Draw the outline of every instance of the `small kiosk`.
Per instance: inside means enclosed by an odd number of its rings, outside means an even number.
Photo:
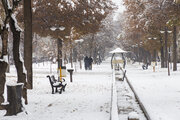
[[[125,75],[126,71],[123,73],[124,72],[119,69],[121,68],[125,68],[126,62],[124,54],[126,53],[128,53],[120,48],[116,48],[116,49],[110,52],[112,54],[111,63],[111,68],[115,70],[114,73],[115,71],[115,78],[119,80],[122,80],[123,82]]]
[[[116,48],[116,49],[110,52],[112,54],[111,63],[111,68],[113,69],[114,66],[116,68],[114,69],[119,69],[121,63],[123,66],[123,68],[125,68],[126,62],[124,55],[124,54],[128,52],[126,51],[125,51],[120,48]]]

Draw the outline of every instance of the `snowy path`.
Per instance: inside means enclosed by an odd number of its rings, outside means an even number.
[[[138,115],[140,119],[141,120],[146,120],[145,116],[144,115],[144,114],[140,108],[140,107],[135,98],[134,94],[128,85],[126,81],[126,80],[122,81],[116,81],[117,92],[118,106],[119,120],[126,120],[128,119],[128,115],[133,112],[136,112]]]
[[[67,79],[68,85],[65,92],[62,94],[51,94],[51,89],[49,81],[46,77],[49,71],[48,67],[45,68],[38,66],[38,68],[35,67],[34,80],[34,89],[28,91],[29,104],[25,107],[28,115],[21,113],[16,116],[7,117],[3,117],[6,111],[0,111],[0,119],[3,120],[40,120],[38,119],[45,120],[51,120],[49,119],[56,120],[109,120],[110,116],[111,90],[111,70],[109,64],[103,64],[99,66],[94,65],[94,66],[92,71],[78,70],[73,76],[73,83],[69,83],[69,73],[66,79]],[[8,75],[9,77],[12,75]]]
[[[171,76],[167,76],[167,68],[162,69],[161,67],[160,69],[160,65],[156,66],[156,72],[153,72],[153,70],[151,66],[149,66],[148,70],[142,70],[142,69],[141,65],[137,64],[132,64],[134,65],[128,65],[127,68],[127,75],[129,79],[137,93],[150,116],[152,120],[179,120],[180,118],[180,91],[180,86],[179,88],[180,82],[180,67],[178,64],[178,71],[174,72],[173,73],[171,69]]]

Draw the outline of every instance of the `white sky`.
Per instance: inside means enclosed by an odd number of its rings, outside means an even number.
[[[113,19],[114,21],[118,20],[119,13],[122,13],[125,9],[125,7],[123,5],[123,1],[121,0],[112,0],[112,2],[116,3],[114,4],[118,6],[118,11],[117,9],[114,13],[114,18]]]
[[[125,7],[123,5],[123,1],[121,0],[112,0],[115,4],[116,5],[119,7],[118,12],[122,12],[121,13],[125,10]]]

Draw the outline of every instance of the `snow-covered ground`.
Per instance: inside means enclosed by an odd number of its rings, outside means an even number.
[[[116,82],[117,90],[118,107],[119,120],[126,120],[131,116],[130,114],[134,113],[135,115],[135,112],[137,117],[133,118],[135,119],[136,118],[142,120],[147,120],[144,115],[144,114],[141,109],[134,95],[134,94],[130,88],[127,82],[125,81],[127,80],[121,81],[117,80]]]
[[[79,70],[78,66],[76,67],[78,71],[73,74],[73,81],[71,84],[69,81],[69,75],[67,72],[66,82],[67,80],[68,85],[65,92],[61,94],[51,94],[51,89],[49,81],[46,77],[51,72],[50,68],[50,64],[42,65],[44,64],[35,64],[33,68],[34,68],[34,86],[33,90],[28,90],[28,96],[29,104],[25,106],[25,111],[27,111],[27,115],[25,112],[21,113],[16,116],[4,117],[5,111],[0,110],[0,120],[50,120],[48,119],[57,120],[109,120],[110,116],[111,96],[112,74],[109,61],[98,66],[94,65],[92,71]],[[167,69],[162,69],[156,66],[156,72],[154,72],[150,65],[149,70],[142,70],[141,65],[137,64],[129,65],[128,63],[127,68],[127,75],[130,81],[134,87],[136,91],[142,102],[146,108],[152,120],[179,120],[180,118],[180,79],[180,69],[176,72],[171,72],[171,76],[167,76]],[[11,74],[7,74],[8,81],[14,81],[16,76],[14,68],[12,66],[11,70]],[[52,65],[53,70],[52,74],[56,74],[56,65]],[[180,66],[177,67],[180,68]]]
[[[45,120],[101,120],[109,120],[110,116],[111,90],[111,70],[109,64],[103,64],[100,66],[94,65],[92,71],[79,70],[77,65],[77,72],[73,76],[73,81],[74,82],[70,83],[68,72],[66,79],[68,85],[67,86],[66,91],[61,94],[57,93],[58,94],[51,94],[51,89],[49,81],[46,77],[50,72],[50,64],[45,65],[41,64],[39,65],[34,65],[34,86],[33,90],[28,90],[28,96],[29,104],[25,106],[25,110],[27,114],[25,112],[21,113],[16,116],[4,117],[5,111],[0,111],[0,120],[40,120],[38,119]],[[8,77],[8,81],[15,80],[15,72],[13,67],[11,73],[7,75]],[[56,74],[56,65],[52,65],[53,73]]]
[[[180,69],[178,69],[178,71],[174,72],[173,73],[171,68],[171,74],[172,75],[168,76],[167,68],[160,68],[160,65],[156,66],[156,70],[154,73],[152,67],[150,66],[148,70],[142,70],[142,66],[138,63],[136,64],[127,66],[127,75],[130,81],[134,87],[137,93],[148,112],[149,113],[152,120],[180,120],[180,73]],[[180,66],[177,67],[180,68]]]

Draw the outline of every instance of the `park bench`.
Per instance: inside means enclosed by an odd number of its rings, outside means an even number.
[[[61,95],[62,91],[65,91],[65,88],[67,84],[65,83],[65,79],[62,80],[64,81],[59,81],[56,79],[55,78],[53,74],[50,78],[49,74],[47,77],[49,78],[50,84],[52,88],[52,94],[53,94],[57,92],[59,92]],[[55,92],[54,90],[55,88]]]

